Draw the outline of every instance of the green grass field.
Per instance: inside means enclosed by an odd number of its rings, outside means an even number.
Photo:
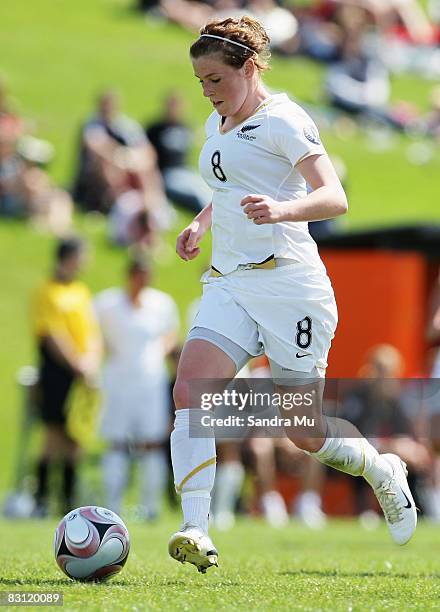
[[[166,541],[177,524],[169,518],[157,525],[129,525],[132,547],[128,561],[121,574],[106,584],[78,584],[66,578],[55,564],[51,547],[55,522],[49,521],[18,523],[12,530],[7,522],[0,522],[0,529],[2,533],[0,591],[57,591],[63,593],[65,610],[113,611],[118,610],[186,610],[190,611],[249,610],[360,611],[435,610],[440,608],[438,527],[420,525],[412,542],[400,549],[391,543],[384,526],[373,532],[365,532],[354,522],[335,522],[322,532],[312,532],[295,523],[280,531],[271,529],[258,520],[243,520],[229,533],[212,533],[220,553],[220,566],[201,576],[193,566],[178,564],[167,557]]]

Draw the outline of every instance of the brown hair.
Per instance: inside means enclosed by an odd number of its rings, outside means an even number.
[[[269,50],[270,39],[262,25],[256,20],[248,16],[244,16],[240,18],[230,18],[210,22],[200,29],[201,38],[194,42],[190,49],[190,54],[193,59],[210,54],[220,53],[225,64],[240,69],[249,58],[254,58],[255,64],[259,72],[263,72],[269,69],[270,49]],[[246,46],[249,50],[237,45],[231,44],[226,41],[201,36],[207,34],[229,39]]]

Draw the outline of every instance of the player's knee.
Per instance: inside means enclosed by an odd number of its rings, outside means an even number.
[[[323,439],[316,437],[307,437],[303,435],[297,435],[293,434],[288,434],[289,439],[295,444],[295,446],[304,451],[312,453],[316,452],[322,447],[323,443]]]
[[[184,378],[178,377],[174,385],[173,390],[173,398],[176,411],[177,410],[190,407],[189,386],[188,382]]]

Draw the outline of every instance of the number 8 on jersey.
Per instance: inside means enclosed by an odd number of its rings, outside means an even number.
[[[211,158],[212,169],[214,174],[217,179],[223,182],[227,182],[227,178],[224,173],[221,167],[221,155],[219,150],[216,150],[213,154]]]

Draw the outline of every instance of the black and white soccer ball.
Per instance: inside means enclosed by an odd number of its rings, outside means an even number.
[[[130,546],[129,533],[122,519],[115,513],[105,508],[94,506],[84,506],[71,511],[59,523],[55,533],[54,542],[54,549],[56,561],[61,570],[70,578],[81,581],[90,581],[99,582],[108,579],[121,571],[128,557]]]

